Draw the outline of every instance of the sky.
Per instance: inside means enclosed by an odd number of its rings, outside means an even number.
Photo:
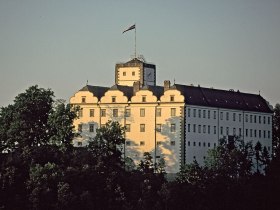
[[[157,85],[163,85],[163,80],[169,80],[173,83],[200,86],[227,90],[232,89],[255,94],[260,94],[273,105],[280,102],[280,0],[274,0],[167,0],[157,1],[145,0],[6,0],[0,0],[0,107],[13,103],[14,97],[36,83],[39,87],[52,89],[57,99],[64,99],[68,102],[72,95],[87,84],[110,87],[114,85],[114,74],[116,62],[128,62],[134,53],[134,31],[121,32],[136,23],[137,37],[137,54],[144,56],[147,62],[155,64],[157,69]]]

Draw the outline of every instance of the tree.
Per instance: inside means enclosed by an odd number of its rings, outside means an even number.
[[[280,104],[277,103],[274,108],[273,119],[273,151],[274,155],[278,155],[275,153],[280,153],[278,150],[280,150]]]
[[[54,105],[54,93],[49,89],[40,88],[36,85],[29,88],[23,93],[21,93],[15,98],[14,103],[6,107],[1,107],[0,112],[0,183],[1,188],[0,195],[0,206],[6,209],[28,209],[30,201],[32,206],[40,205],[44,202],[41,198],[41,194],[56,195],[56,189],[49,193],[49,189],[55,189],[54,185],[50,186],[42,184],[49,171],[55,170],[59,164],[60,169],[66,166],[62,164],[67,162],[63,155],[67,156],[63,148],[71,148],[71,142],[73,135],[73,121],[75,117],[75,111],[71,110],[69,105],[59,104]],[[46,172],[41,174],[42,170]]]
[[[254,149],[255,149],[256,164],[257,168],[257,173],[261,172],[259,170],[259,166],[261,159],[261,154],[260,154],[262,150],[262,146],[260,142],[258,141],[256,144]]]

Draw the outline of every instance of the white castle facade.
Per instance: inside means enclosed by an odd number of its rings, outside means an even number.
[[[272,147],[272,111],[268,103],[262,96],[230,90],[222,90],[176,84],[171,85],[169,81],[165,81],[163,86],[156,86],[156,66],[134,58],[128,62],[116,64],[115,71],[115,84],[111,87],[92,86],[87,85],[77,92],[70,98],[70,104],[80,106],[79,118],[74,121],[75,128],[81,132],[81,137],[74,140],[74,146],[85,146],[90,138],[94,137],[98,128],[110,120],[117,121],[126,127],[125,136],[124,155],[131,158],[137,162],[142,158],[144,152],[150,152],[155,162],[160,158],[164,158],[166,163],[166,172],[171,173],[177,173],[181,165],[192,162],[195,160],[202,165],[209,149],[215,147],[220,139],[224,137],[230,138],[237,136],[245,141],[252,141],[254,146],[258,141],[271,153]]]

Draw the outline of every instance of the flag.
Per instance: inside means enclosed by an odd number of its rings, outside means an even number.
[[[129,27],[129,28],[122,32],[124,33],[128,31],[136,28],[135,24]]]

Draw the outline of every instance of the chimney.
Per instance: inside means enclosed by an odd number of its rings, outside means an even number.
[[[170,81],[169,80],[165,80],[164,83],[164,91],[171,89],[170,88]]]
[[[135,81],[133,84],[133,94],[135,95],[136,92],[140,90],[140,81]]]

